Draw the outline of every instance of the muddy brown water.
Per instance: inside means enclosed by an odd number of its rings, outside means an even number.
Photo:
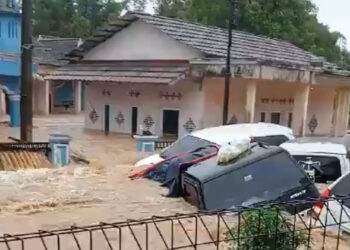
[[[162,189],[157,183],[142,179],[132,181],[127,178],[130,172],[135,169],[133,165],[136,161],[148,155],[147,154],[136,152],[136,145],[129,135],[112,134],[105,136],[102,132],[83,130],[83,116],[61,115],[47,117],[37,117],[34,121],[34,135],[35,141],[47,141],[48,135],[55,130],[72,135],[72,150],[87,157],[91,162],[90,166],[75,164],[59,169],[46,169],[0,172],[0,234],[8,233],[13,234],[33,232],[39,230],[50,230],[73,226],[81,226],[105,222],[117,222],[129,219],[139,219],[153,216],[170,215],[177,213],[189,213],[197,210],[179,198],[175,199],[162,197],[166,190]],[[0,123],[0,141],[9,141],[8,136],[19,137],[19,131]],[[98,249],[109,249],[103,240],[102,235],[97,235],[95,244],[99,244]],[[68,245],[61,249],[76,249],[75,242],[70,240],[65,241]],[[135,249],[131,240],[127,240],[129,234],[124,242],[126,249]],[[178,224],[174,231],[179,234],[178,239],[185,242],[185,235],[180,236],[182,230],[177,230]],[[159,242],[159,238],[150,239],[154,250]],[[341,242],[345,249],[350,249],[349,243],[346,239]],[[199,236],[207,241],[207,235],[202,229]],[[204,246],[197,249],[215,249],[215,246]],[[41,243],[32,241],[33,249],[40,249],[35,246]],[[325,249],[332,249],[333,241],[329,240],[330,247]],[[118,240],[117,236],[112,236],[115,244]],[[318,238],[321,234],[316,231],[316,243]],[[195,231],[189,228],[190,235]]]

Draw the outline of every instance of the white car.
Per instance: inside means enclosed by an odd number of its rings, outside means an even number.
[[[220,146],[225,145],[238,138],[246,137],[250,137],[252,141],[261,142],[271,145],[279,145],[294,138],[292,130],[286,127],[274,124],[264,123],[254,123],[252,124],[239,124],[214,127],[196,131],[178,140],[159,154],[155,154],[151,156],[141,160],[135,164],[135,167],[155,164],[167,158],[178,155],[179,153],[191,151],[204,146],[212,144],[215,144]]]
[[[347,157],[347,150],[345,146],[341,144],[331,143],[308,143],[286,142],[281,145],[281,147],[288,151],[302,168],[308,173],[309,177],[317,183],[322,183],[327,184],[335,181],[343,175],[350,172],[350,163]]]

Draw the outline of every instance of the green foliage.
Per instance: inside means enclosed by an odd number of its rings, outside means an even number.
[[[235,23],[237,29],[253,33],[289,41],[296,45],[317,55],[327,58],[330,62],[334,62],[339,64],[350,61],[349,53],[345,50],[342,51],[337,44],[340,38],[344,38],[342,34],[338,32],[331,32],[328,27],[318,22],[316,15],[318,10],[310,0],[241,0],[236,0],[235,11]],[[157,5],[156,12],[161,15],[181,18],[205,24],[226,28],[228,17],[228,0],[157,0]],[[345,67],[350,67],[348,63]]]
[[[269,209],[271,210],[251,211],[243,212],[241,215],[241,223],[240,228],[234,228],[227,232],[227,240],[235,242],[231,246],[231,250],[259,249],[264,250],[272,249],[277,250],[291,250],[307,244],[307,238],[304,232],[296,230],[295,231],[292,223],[281,215],[278,209]]]
[[[34,35],[38,35],[40,34],[67,37],[87,37],[91,35],[96,28],[106,23],[108,19],[111,15],[119,15],[122,9],[122,3],[111,0],[33,0],[33,25]]]

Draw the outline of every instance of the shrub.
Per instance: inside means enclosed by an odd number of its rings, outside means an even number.
[[[239,228],[237,226],[229,231],[226,236],[232,243],[229,249],[232,250],[282,250],[289,250],[296,249],[300,246],[307,244],[307,238],[304,232],[296,229],[291,222],[280,213],[279,209],[270,209],[268,210],[258,210],[242,212],[241,215],[241,222]]]

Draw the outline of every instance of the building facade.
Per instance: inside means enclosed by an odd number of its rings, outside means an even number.
[[[15,0],[0,0],[0,117],[10,113],[11,123],[12,126],[20,126],[20,63],[21,25],[21,17]]]
[[[176,137],[185,135],[197,129],[221,125],[224,93],[224,81],[227,32],[221,29],[169,18],[138,13],[130,13],[100,30],[93,38],[87,40],[79,47],[68,54],[71,63],[48,74],[45,79],[50,82],[71,80],[75,86],[85,85],[85,128],[129,134],[139,133],[145,129],[156,135],[163,137]],[[317,66],[313,62],[311,54],[285,41],[277,40],[234,30],[233,35],[232,60],[229,99],[229,123],[271,122],[291,127],[297,136],[315,135],[328,136],[342,136],[346,134],[349,114],[350,76],[349,72],[331,72]]]
[[[51,83],[44,80],[45,76],[56,69],[65,65],[68,63],[64,58],[65,54],[79,47],[82,42],[80,38],[66,38],[47,36],[40,36],[36,39],[34,51],[34,61],[37,67],[37,77],[33,83],[33,110],[35,114],[44,115],[55,113],[79,113],[83,107],[82,103],[83,97],[83,90],[78,90],[81,94],[80,101],[80,105],[75,105],[75,93],[76,89],[72,81],[56,81]]]

